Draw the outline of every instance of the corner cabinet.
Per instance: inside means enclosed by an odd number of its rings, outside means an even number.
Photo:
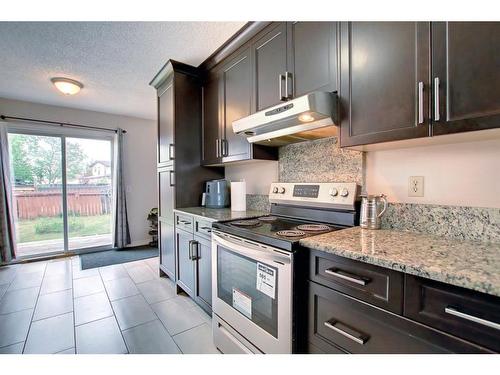
[[[429,83],[430,67],[430,22],[343,22],[340,28],[340,82],[339,99],[341,120],[340,124],[341,146],[348,146],[429,136],[429,120],[428,107],[430,87]]]
[[[433,134],[436,135],[500,127],[500,55],[498,51],[500,44],[500,22],[434,22],[432,26],[432,60],[433,99],[432,103],[433,113]]]
[[[202,165],[218,165],[231,162],[256,159],[277,160],[277,148],[249,144],[244,137],[234,134],[232,127],[233,121],[269,107],[313,91],[337,91],[337,44],[338,22],[274,22],[261,31],[245,44],[205,74],[204,86],[203,154]]]
[[[278,160],[277,149],[249,143],[246,138],[233,133],[232,125],[233,121],[246,116],[252,113],[252,62],[249,48],[238,51],[216,68],[207,74],[203,89],[204,93],[203,120],[203,152],[202,165],[221,165],[225,163],[255,159],[268,160]]]
[[[196,206],[200,204],[204,181],[224,177],[224,171],[219,168],[207,168],[200,166],[201,152],[201,139],[202,125],[201,121],[202,95],[201,82],[197,69],[188,65],[170,60],[160,71],[150,83],[157,91],[158,129],[157,170],[159,225],[160,273],[176,280],[177,276],[175,247],[174,222],[174,208],[180,207]]]

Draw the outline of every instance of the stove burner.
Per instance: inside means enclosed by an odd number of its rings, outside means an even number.
[[[279,236],[291,238],[300,237],[301,237],[307,234],[306,233],[302,231],[298,230],[282,230],[275,233]]]
[[[323,224],[305,224],[297,226],[297,229],[302,231],[309,232],[322,232],[331,230],[332,229],[328,226]]]
[[[277,219],[277,217],[273,216],[262,216],[264,217],[259,217],[258,220],[265,222],[269,222],[276,221]]]
[[[261,225],[261,224],[258,220],[252,219],[248,220],[240,220],[231,222],[230,224],[237,226],[244,227],[255,227]]]

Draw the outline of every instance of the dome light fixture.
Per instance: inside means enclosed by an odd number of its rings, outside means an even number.
[[[51,79],[51,81],[59,91],[66,95],[74,95],[78,93],[83,87],[83,84],[75,80],[67,78],[59,77],[55,77]]]

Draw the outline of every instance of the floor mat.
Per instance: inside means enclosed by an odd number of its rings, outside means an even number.
[[[142,246],[138,247],[133,247],[116,250],[118,249],[82,254],[80,256],[81,270],[100,267],[116,264],[125,263],[148,258],[156,257],[159,255],[158,248],[153,248],[149,246]]]

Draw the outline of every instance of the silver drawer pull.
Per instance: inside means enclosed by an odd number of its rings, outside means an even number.
[[[369,337],[365,335],[358,333],[355,335],[352,334],[343,330],[338,327],[335,326],[338,325],[343,325],[335,320],[325,321],[324,324],[325,326],[330,329],[357,343],[361,345],[363,345],[367,342]],[[347,325],[346,328],[348,328]]]
[[[191,224],[189,221],[181,220],[180,219],[180,223],[185,224]]]
[[[199,229],[209,232],[211,232],[211,228],[209,227],[204,227],[206,226],[202,227]]]
[[[471,315],[461,312],[452,307],[447,307],[444,309],[445,313],[464,319],[470,321],[498,330],[500,330],[500,324],[490,321]]]
[[[358,276],[350,274],[349,273],[338,270],[332,268],[330,269],[326,269],[324,272],[329,275],[345,280],[361,285],[365,286],[370,280],[368,279],[362,278]]]

